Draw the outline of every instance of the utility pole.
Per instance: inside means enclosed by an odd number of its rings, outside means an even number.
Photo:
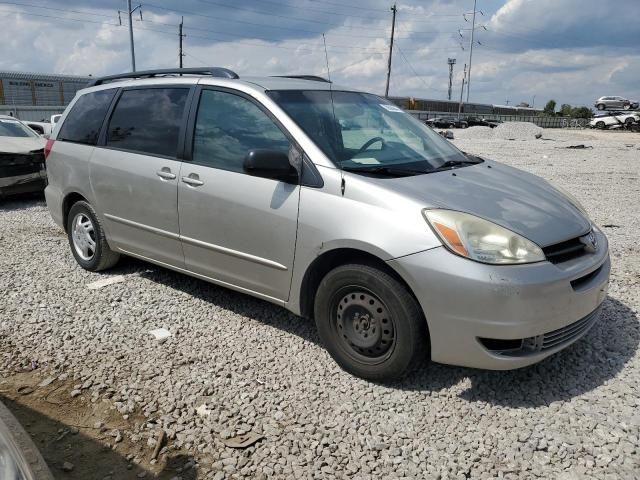
[[[397,8],[395,2],[392,8],[391,6],[392,16],[392,28],[391,33],[389,53],[388,60],[388,65],[386,81],[385,94],[385,98],[388,98],[390,78],[391,73],[392,57],[394,37],[396,17]]]
[[[136,72],[135,56],[135,52],[133,32],[132,19],[132,15],[131,0],[127,0],[128,8],[127,7],[128,17],[129,29],[130,45],[132,72]]]
[[[453,74],[453,67],[456,63],[456,59],[454,58],[448,58],[449,72],[448,96],[448,98],[449,102],[451,99],[452,90]]]
[[[183,25],[184,17],[182,17],[179,26],[179,68],[182,69],[183,67],[183,58],[185,55],[183,52],[183,39],[185,35],[183,33]]]
[[[469,66],[467,86],[467,97],[466,101],[469,102],[470,85],[471,73],[471,68],[472,58],[474,39],[475,24],[476,14],[476,8],[477,0],[474,0],[474,4],[472,18],[472,23],[469,52]]]
[[[131,57],[132,72],[136,72],[135,53],[133,31],[132,16],[135,11],[139,9],[140,17],[142,21],[142,5],[139,5],[132,9],[131,4],[131,0],[127,0],[127,9],[129,28],[130,47]],[[118,15],[120,20],[120,10],[118,10]],[[121,25],[121,19],[120,22]]]
[[[460,98],[458,116],[458,120],[460,119],[461,111],[462,111],[463,99],[463,95],[466,77],[467,71],[467,66],[465,63],[464,67],[464,71],[463,74],[461,87]]]

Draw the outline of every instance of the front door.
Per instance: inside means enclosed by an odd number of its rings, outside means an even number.
[[[163,263],[184,267],[184,260],[179,235],[177,203],[177,187],[181,161],[177,158],[182,129],[186,122],[185,113],[189,87],[165,87],[125,89],[117,101],[109,122],[103,145],[96,147],[90,162],[90,178],[97,204],[104,219],[109,238],[116,248]]]
[[[280,301],[288,300],[295,249],[299,195],[299,186],[276,180],[251,176],[243,172],[243,161],[249,149],[277,149],[287,152],[294,147],[283,131],[265,110],[252,99],[240,93],[221,89],[203,89],[200,94],[191,141],[191,160],[182,164],[178,189],[178,205],[181,237],[187,269],[218,281]]]

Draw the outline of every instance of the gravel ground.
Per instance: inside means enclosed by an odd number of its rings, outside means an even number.
[[[81,270],[72,258],[65,238],[52,222],[42,201],[9,201],[0,206],[0,374],[6,378],[37,361],[44,378],[52,373],[74,379],[76,394],[95,402],[107,399],[124,416],[142,413],[148,421],[121,432],[128,440],[153,445],[152,434],[161,425],[169,436],[169,448],[191,452],[200,462],[198,478],[563,478],[640,478],[640,362],[639,345],[640,225],[640,135],[546,131],[542,140],[460,139],[453,142],[470,153],[484,155],[538,174],[575,193],[609,237],[613,262],[612,281],[601,320],[581,342],[533,367],[511,372],[489,372],[430,364],[399,384],[383,386],[357,379],[341,371],[319,344],[313,325],[267,303],[147,264],[127,259],[109,273],[95,274]],[[243,451],[225,447],[221,439],[247,430],[262,435],[265,439]],[[124,281],[91,291],[86,285],[113,275],[124,275]],[[168,328],[173,336],[160,344],[145,333],[158,327]],[[582,143],[594,148],[574,151],[563,147]]]

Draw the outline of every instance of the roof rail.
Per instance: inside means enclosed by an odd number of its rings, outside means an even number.
[[[306,80],[313,81],[317,81],[327,83],[332,83],[331,81],[323,77],[314,75],[276,75],[272,77],[283,78],[288,78]]]
[[[207,75],[221,78],[238,79],[239,77],[236,73],[228,69],[220,67],[196,67],[194,68],[182,68],[160,69],[132,72],[100,77],[89,83],[90,87],[104,84],[113,81],[129,79],[144,78],[150,78],[158,76],[175,75]]]

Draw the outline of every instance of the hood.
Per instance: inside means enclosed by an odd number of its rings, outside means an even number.
[[[591,226],[589,220],[562,194],[541,178],[523,171],[485,159],[484,163],[447,171],[415,176],[380,180],[385,182],[383,186],[400,194],[407,195],[429,207],[438,207],[469,213],[493,222],[519,234],[544,247],[583,235],[588,232]]]
[[[32,151],[43,149],[47,141],[42,137],[14,137],[0,136],[0,153],[28,153]]]

